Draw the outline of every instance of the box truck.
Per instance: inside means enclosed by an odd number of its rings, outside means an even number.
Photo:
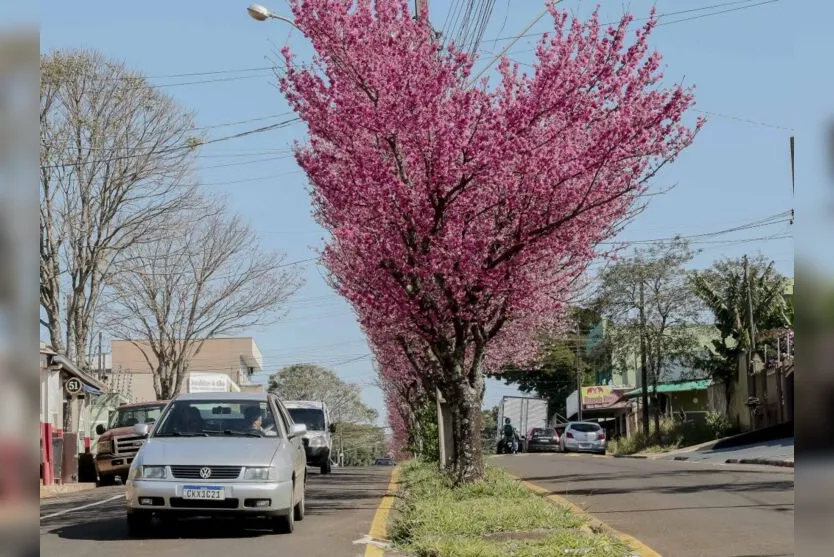
[[[518,432],[521,438],[521,449],[526,451],[526,436],[532,428],[546,428],[548,424],[548,405],[547,400],[533,397],[504,396],[499,407],[496,437],[500,447],[500,443],[503,437],[502,431],[506,417],[511,419],[511,424]]]

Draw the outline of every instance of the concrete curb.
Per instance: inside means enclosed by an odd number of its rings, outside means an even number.
[[[58,485],[40,486],[40,499],[44,499],[53,498],[58,496],[80,492],[95,489],[96,485],[95,483],[76,483],[72,484],[64,484]]]
[[[363,541],[367,545],[363,557],[382,557],[386,555],[393,557],[399,555],[390,549],[390,543],[387,539],[388,535],[388,517],[393,507],[395,494],[398,490],[400,471],[400,467],[398,464],[392,471],[387,490],[383,496],[373,518],[369,533]]]
[[[585,518],[592,532],[604,533],[616,538],[634,552],[632,557],[662,557],[660,554],[636,538],[616,529],[579,506],[565,498],[552,492],[548,489],[534,483],[528,482],[508,472],[506,473],[531,491],[555,503],[568,509],[576,515]]]
[[[749,459],[738,459],[733,458],[725,460],[725,463],[730,464],[764,465],[782,467],[794,468],[794,461],[790,460],[779,460],[755,458]]]

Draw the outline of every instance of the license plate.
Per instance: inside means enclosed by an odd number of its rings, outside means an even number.
[[[183,498],[191,500],[225,500],[225,490],[223,487],[207,486],[183,486]]]
[[[591,445],[588,443],[580,443],[580,448],[590,448]]]

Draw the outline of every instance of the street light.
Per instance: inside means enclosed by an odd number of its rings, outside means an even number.
[[[247,9],[249,16],[258,21],[265,21],[269,19],[275,19],[283,21],[292,25],[297,28],[298,28],[292,20],[277,14],[273,13],[268,9],[262,5],[258,4],[251,4]]]

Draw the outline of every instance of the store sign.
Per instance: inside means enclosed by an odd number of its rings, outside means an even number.
[[[618,394],[614,392],[613,388],[609,386],[588,386],[582,388],[582,404],[583,408],[602,408],[610,406],[616,403],[620,398]]]
[[[82,382],[76,378],[69,378],[65,383],[65,390],[70,394],[77,394],[81,392],[83,388]]]
[[[191,373],[189,376],[189,393],[198,393],[227,392],[229,389],[229,379],[227,375],[223,374],[199,374]]]

